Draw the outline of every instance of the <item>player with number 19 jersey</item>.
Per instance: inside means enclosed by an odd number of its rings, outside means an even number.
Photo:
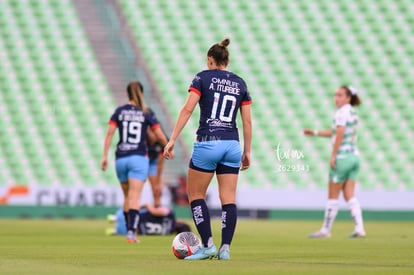
[[[231,72],[224,70],[213,69],[199,72],[193,80],[189,88],[189,92],[194,92],[200,96],[199,104],[200,108],[200,116],[199,127],[197,133],[197,141],[226,140],[239,140],[238,130],[236,123],[237,112],[241,105],[250,104],[252,103],[247,87],[243,79]]]
[[[155,129],[161,126],[154,113],[150,109],[145,113],[139,108],[131,104],[126,104],[117,108],[111,117],[109,123],[117,126],[120,139],[117,145],[116,154],[116,159],[128,156],[136,155],[147,156],[148,152],[147,137],[147,128]]]

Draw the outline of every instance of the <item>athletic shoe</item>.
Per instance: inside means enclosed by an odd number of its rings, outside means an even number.
[[[105,232],[106,235],[108,236],[112,235],[116,235],[116,229],[114,228],[107,228]]]
[[[354,231],[356,232],[354,232],[348,236],[350,237],[348,238],[364,238],[366,237],[366,233],[364,231],[358,232]]]
[[[330,236],[330,233],[325,233],[323,232],[320,231],[313,233],[309,235],[309,238],[330,238],[331,234]]]
[[[108,214],[107,217],[107,221],[110,223],[115,223],[116,221],[116,216],[111,214]]]
[[[132,231],[128,231],[127,234],[127,242],[130,243],[135,243],[137,242],[137,238],[135,233]]]
[[[230,260],[230,255],[229,250],[225,249],[222,250],[221,249],[218,255],[218,260]]]
[[[198,250],[192,255],[188,256],[183,259],[187,260],[196,260],[211,259],[217,256],[217,250],[214,244],[212,246],[207,248],[203,247]]]

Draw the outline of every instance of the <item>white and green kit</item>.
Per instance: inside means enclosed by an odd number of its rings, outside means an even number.
[[[334,144],[336,137],[336,132],[337,126],[344,126],[345,128],[344,136],[337,153],[336,158],[336,169],[331,168],[329,174],[329,180],[335,183],[342,183],[349,179],[355,180],[359,171],[359,155],[356,143],[357,141],[357,130],[358,118],[355,109],[350,104],[346,104],[337,110],[333,123],[332,130],[332,144]]]

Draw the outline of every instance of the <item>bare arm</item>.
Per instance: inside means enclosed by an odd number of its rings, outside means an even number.
[[[161,127],[159,127],[151,130],[153,133],[155,137],[155,140],[160,142],[163,145],[161,146],[165,146],[166,145],[168,141],[164,133],[161,129]]]
[[[165,147],[164,150],[164,157],[167,159],[173,159],[174,157],[174,145],[175,141],[188,121],[192,114],[196,105],[199,102],[200,96],[193,92],[190,92],[185,103],[180,112],[176,123],[168,143]]]
[[[241,115],[242,120],[243,130],[244,148],[242,158],[242,165],[241,170],[244,170],[249,168],[250,164],[250,156],[252,137],[252,129],[251,112],[251,108],[250,104],[246,105],[242,105],[240,109]]]
[[[305,135],[312,136],[329,137],[333,136],[332,135],[332,130],[321,130],[321,131],[309,129],[304,129],[304,131],[303,131]]]
[[[147,129],[147,133],[148,141],[149,144],[153,144],[156,143],[157,139],[157,138],[154,133],[153,130],[149,129]]]
[[[104,145],[103,156],[101,162],[101,167],[102,171],[105,171],[107,168],[108,164],[107,160],[107,156],[112,140],[113,135],[115,131],[117,128],[115,125],[111,124],[108,126],[107,133],[105,138]]]

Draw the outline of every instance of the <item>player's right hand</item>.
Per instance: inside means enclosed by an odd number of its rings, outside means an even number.
[[[314,134],[314,130],[310,129],[304,129],[303,131],[304,135],[308,135],[313,136]]]
[[[164,155],[163,153],[164,158],[168,160],[172,160],[174,157],[175,156],[174,151],[174,141],[170,140],[166,145],[164,148]]]
[[[240,170],[245,170],[249,168],[250,166],[250,153],[243,153],[242,158],[241,166]]]

